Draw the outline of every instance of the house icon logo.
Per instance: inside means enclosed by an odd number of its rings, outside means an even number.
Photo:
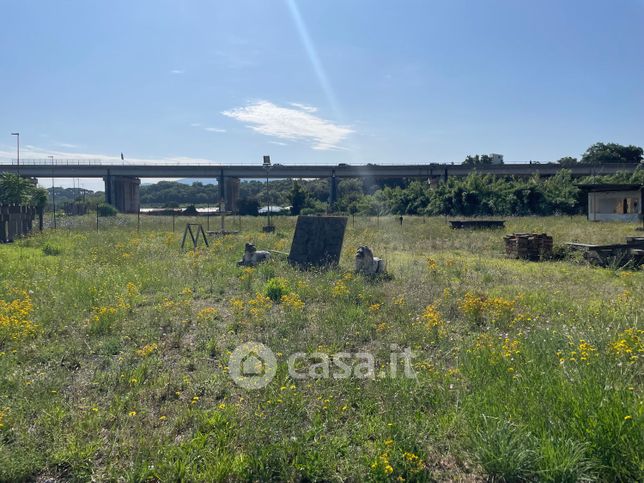
[[[277,366],[277,361],[273,352],[263,344],[256,342],[247,342],[237,347],[230,356],[228,367],[230,376],[236,384],[245,389],[259,389],[264,387],[270,383],[276,374]]]

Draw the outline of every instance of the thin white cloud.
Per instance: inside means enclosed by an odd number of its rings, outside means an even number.
[[[269,141],[269,143],[276,145],[283,146],[287,146],[288,144],[283,142],[275,141]]]
[[[225,133],[228,131],[225,129],[213,127],[207,127],[203,129],[205,130],[205,131],[217,133]]]
[[[170,71],[171,74],[176,75],[180,75],[185,73],[185,70],[179,69],[174,69]]]
[[[259,133],[283,139],[311,142],[311,147],[316,150],[322,150],[341,149],[340,144],[348,135],[355,131],[349,127],[335,124],[330,121],[314,115],[315,108],[311,106],[300,105],[295,108],[284,107],[276,105],[271,102],[262,100],[251,104],[221,112],[226,116],[248,124],[250,128]]]
[[[199,123],[191,123],[190,126],[193,127],[201,127],[201,124]]]
[[[120,157],[120,152],[112,154],[96,153],[87,153],[71,152],[59,150],[50,150],[30,145],[20,149],[20,156],[21,160],[27,163],[31,160],[48,160],[48,156],[54,156],[54,160],[63,163],[68,160],[93,161],[99,161],[106,164],[110,163],[119,164],[124,163],[129,164],[218,164],[210,159],[181,156],[151,157],[134,157],[128,156],[127,152],[124,153],[124,162]],[[16,153],[15,148],[12,149],[8,146],[0,146],[0,161],[9,161],[15,159]]]
[[[79,147],[78,145],[70,143],[58,142],[60,143],[56,143],[56,145],[63,148],[74,149]]]
[[[124,161],[120,159],[120,154],[84,153],[50,150],[31,145],[22,147],[20,153],[21,162],[28,163],[35,160],[49,162],[48,156],[54,156],[54,161],[61,163],[81,161],[99,161],[105,164],[158,164],[169,164],[173,165],[186,164],[203,164],[218,165],[219,163],[210,159],[180,156],[158,157],[130,157],[126,152]],[[14,161],[16,156],[15,147],[3,143],[0,147],[0,162]],[[102,180],[91,178],[83,178],[80,182],[82,187],[96,191],[104,191],[104,185]],[[56,178],[55,185],[63,187],[70,187],[79,181],[68,178]],[[161,178],[155,179],[145,178],[143,182],[150,183],[165,180],[174,180],[177,178]],[[42,186],[50,186],[51,178],[40,178],[39,181]]]
[[[312,113],[317,112],[318,108],[311,106],[305,104],[292,102],[290,105],[299,109]]]

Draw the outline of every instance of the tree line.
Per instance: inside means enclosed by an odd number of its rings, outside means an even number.
[[[644,184],[644,164],[633,172],[626,172],[608,176],[597,176],[574,179],[569,169],[561,169],[555,176],[544,178],[534,175],[529,178],[502,177],[481,174],[474,171],[464,178],[452,177],[433,186],[425,181],[406,179],[394,179],[379,181],[358,178],[344,179],[338,182],[336,203],[331,208],[329,181],[325,179],[307,180],[292,180],[288,179],[272,181],[268,184],[255,181],[241,183],[239,206],[240,215],[257,215],[260,207],[268,205],[269,199],[272,206],[290,206],[290,214],[318,214],[330,211],[349,214],[378,215],[447,215],[451,216],[516,215],[546,215],[583,213],[586,208],[586,195],[577,184],[602,183],[621,183]],[[182,203],[192,203],[209,195],[212,205],[218,200],[219,192],[216,186],[195,184],[189,186],[163,181],[163,190],[155,192],[155,185],[146,186],[154,200],[167,206]],[[171,197],[172,189],[183,195],[176,198]]]
[[[447,215],[451,216],[506,215],[542,215],[583,213],[586,208],[586,195],[576,186],[581,183],[625,183],[644,184],[644,165],[642,161],[642,148],[635,146],[624,146],[613,143],[596,143],[588,148],[579,160],[571,157],[561,158],[558,163],[567,167],[580,163],[598,164],[607,163],[639,163],[635,171],[573,180],[569,169],[562,169],[554,176],[545,179],[535,175],[527,179],[486,175],[474,171],[465,178],[451,178],[432,187],[425,181],[406,179],[377,180],[372,178],[343,179],[338,182],[336,203],[330,207],[330,185],[327,179],[302,180],[280,179],[266,183],[257,179],[240,183],[239,212],[244,215],[257,215],[261,206],[290,206],[290,214],[317,214],[332,211],[342,213],[372,215]],[[174,207],[189,205],[215,205],[219,200],[220,191],[217,185],[198,182],[188,185],[176,182],[163,181],[152,185],[142,185],[140,189],[141,202],[143,206]],[[0,175],[0,204],[31,204],[43,208],[48,196],[51,205],[51,191],[38,188],[30,181],[15,175]],[[102,193],[60,188],[56,187],[56,204],[68,201],[89,201],[94,204],[102,200]],[[485,155],[468,156],[464,162],[474,167],[491,163],[493,157]]]
[[[573,180],[570,170],[562,169],[554,176],[545,179],[535,175],[527,179],[478,174],[475,170],[466,178],[451,178],[435,186],[418,180],[400,179],[377,180],[366,178],[341,180],[338,184],[338,197],[333,207],[329,204],[330,187],[327,179],[303,180],[275,180],[267,183],[255,180],[241,183],[239,209],[241,214],[256,215],[261,206],[291,206],[291,214],[317,214],[330,211],[353,214],[378,215],[446,215],[453,216],[577,214],[586,210],[586,195],[578,188],[578,184],[613,182],[644,184],[643,151],[641,147],[620,145],[613,143],[595,143],[587,149],[579,159],[568,156],[556,162],[568,168],[576,164],[608,164],[613,163],[640,164],[633,174],[626,172],[611,176],[590,177]],[[219,198],[218,186],[195,183],[189,186],[169,181],[141,187],[141,198],[144,203],[168,204],[213,202]],[[474,167],[492,164],[493,158],[489,155],[469,155],[463,163]]]

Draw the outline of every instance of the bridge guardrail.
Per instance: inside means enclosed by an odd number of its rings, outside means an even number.
[[[211,162],[183,162],[179,160],[175,161],[138,160],[132,161],[109,160],[95,159],[49,159],[28,158],[20,160],[19,166],[133,166],[211,166],[215,167],[226,166],[262,166],[262,162],[243,162],[225,163],[213,161]],[[406,162],[397,164],[408,166],[423,166],[434,165],[457,166],[461,164],[449,163]],[[282,166],[317,166],[321,163],[313,162],[297,162],[288,164],[274,163],[271,167]],[[370,166],[389,165],[392,163],[354,163],[350,164],[338,163],[336,167],[351,166]],[[16,159],[6,160],[0,159],[0,166],[18,166]]]

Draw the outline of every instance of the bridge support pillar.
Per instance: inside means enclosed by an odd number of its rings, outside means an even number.
[[[329,190],[330,188],[329,197],[329,211],[331,212],[335,211],[337,200],[337,179],[334,171],[333,170],[332,175],[329,179]]]
[[[430,187],[430,189],[436,189],[440,183],[445,181],[442,175],[434,175],[429,177],[427,181]]]
[[[224,204],[224,210],[228,212],[237,212],[240,189],[240,179],[235,177],[224,176],[223,170],[218,178],[220,197]]]
[[[113,206],[122,213],[137,213],[140,208],[140,179],[136,177],[124,176],[114,176],[109,174],[104,178],[105,184],[105,199],[107,203]]]
[[[224,184],[224,192],[225,210],[234,213],[238,211],[238,204],[240,189],[240,179],[232,177],[226,177]]]

